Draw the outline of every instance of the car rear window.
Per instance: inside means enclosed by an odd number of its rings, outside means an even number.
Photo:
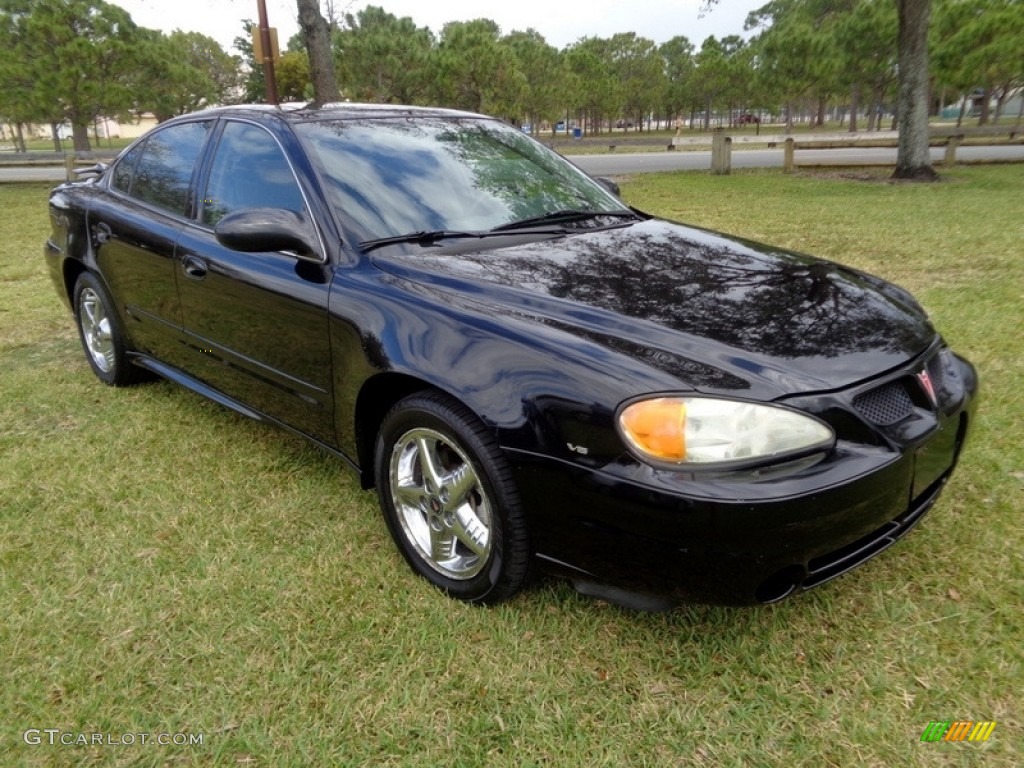
[[[114,185],[132,197],[179,215],[185,215],[188,198],[188,192],[195,165],[211,125],[211,121],[198,121],[171,126],[154,132],[146,140],[142,148],[142,153],[132,172],[121,173],[121,166],[128,168],[128,155],[115,168]]]

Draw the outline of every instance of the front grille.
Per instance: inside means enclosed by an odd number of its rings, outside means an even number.
[[[853,399],[853,404],[857,411],[870,422],[877,425],[885,426],[897,423],[912,413],[914,405],[903,379],[889,382],[876,388],[860,394]]]

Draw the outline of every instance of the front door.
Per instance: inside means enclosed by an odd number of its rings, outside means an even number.
[[[221,392],[322,442],[334,445],[331,361],[327,317],[329,266],[304,260],[288,252],[243,253],[219,244],[212,229],[225,214],[248,208],[284,208],[309,217],[298,182],[279,144],[269,132],[256,124],[226,120],[213,155],[198,220],[185,227],[179,236],[175,257],[186,337],[192,360],[188,369]]]

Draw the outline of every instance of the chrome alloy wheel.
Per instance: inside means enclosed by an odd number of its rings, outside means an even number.
[[[111,324],[101,297],[91,288],[87,287],[82,290],[79,301],[80,322],[86,347],[95,365],[104,373],[112,372],[115,364],[115,350]]]
[[[430,567],[447,578],[458,580],[471,579],[485,569],[491,552],[493,519],[491,503],[467,454],[447,436],[428,428],[416,428],[406,432],[394,443],[389,470],[390,489],[398,519],[406,538]]]

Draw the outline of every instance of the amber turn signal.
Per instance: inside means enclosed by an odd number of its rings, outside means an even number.
[[[686,442],[685,438],[686,404],[678,399],[657,398],[634,403],[623,410],[619,418],[623,434],[632,443],[634,448],[645,454],[666,461],[681,462],[686,460]]]

